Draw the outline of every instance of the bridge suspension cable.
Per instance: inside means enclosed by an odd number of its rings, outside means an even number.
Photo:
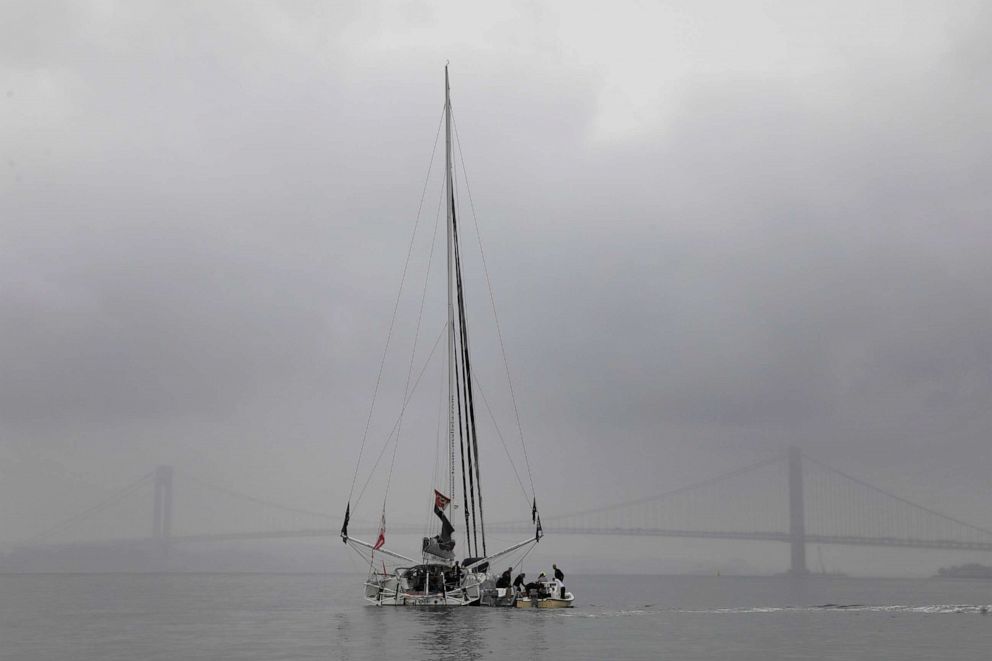
[[[328,513],[305,509],[249,495],[227,487],[210,483],[196,477],[185,471],[177,471],[185,479],[207,489],[215,491],[236,499],[291,513],[317,517],[330,520],[337,520],[336,516]]]
[[[550,522],[568,518],[598,514],[638,505],[662,500],[695,490],[714,485],[759,469],[782,461],[782,457],[776,456],[771,458],[754,463],[702,481],[650,496],[642,497],[632,500],[566,514],[548,517],[546,521]]]
[[[128,497],[149,481],[154,475],[154,471],[145,474],[133,482],[118,489],[105,499],[90,507],[35,535],[29,538],[28,542],[37,542],[49,539],[57,533],[84,519],[90,518]]]
[[[977,532],[992,535],[992,530],[975,525],[961,520],[914,502],[882,489],[823,463],[810,456],[804,454],[805,458],[812,463],[826,470],[869,490],[926,513],[945,520],[951,523],[965,527]]]

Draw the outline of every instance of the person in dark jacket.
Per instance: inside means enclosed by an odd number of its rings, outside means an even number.
[[[496,588],[506,588],[510,587],[511,583],[512,572],[512,568],[507,568],[500,576],[496,583]]]
[[[564,575],[561,569],[557,567],[557,565],[553,563],[554,574],[555,578],[560,581],[564,582]]]
[[[517,591],[523,590],[525,583],[525,573],[522,572],[518,575],[517,575],[512,584],[513,588]]]

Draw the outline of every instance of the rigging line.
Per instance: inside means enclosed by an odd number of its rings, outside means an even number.
[[[460,344],[463,340],[460,329],[456,348],[461,359],[460,370],[456,372],[457,377],[456,382],[458,389],[458,414],[460,438],[463,438],[467,465],[468,485],[466,505],[467,510],[471,505],[472,529],[473,538],[475,542],[475,549],[472,555],[478,555],[477,550],[478,543],[477,516],[475,504],[476,493],[474,465],[475,461],[471,439],[471,432],[469,427],[468,402],[464,384],[467,378],[465,370],[465,356]]]
[[[663,493],[598,508],[569,513],[548,518],[548,522],[572,517],[601,513],[615,510],[625,507],[661,500],[676,495],[711,485],[782,461],[781,456],[775,456],[699,482],[674,489]]]
[[[458,151],[476,231],[476,235],[493,312],[499,342],[517,427],[522,447],[529,479],[532,491],[531,495],[536,498],[533,475],[527,451],[520,417],[513,386],[500,324],[497,312],[492,284],[482,243],[481,234],[475,209],[457,127],[456,119],[452,113],[452,119]]]
[[[404,391],[404,402],[409,394],[410,384],[413,372],[415,358],[423,317],[423,313],[437,239],[440,214],[440,199],[436,215],[435,222],[422,291],[414,337]],[[404,413],[406,408],[405,403],[400,412],[396,434],[396,439],[391,460],[389,471],[387,475],[387,482],[383,500],[383,511],[384,511],[390,488],[392,475],[395,464],[395,460],[398,448]]]
[[[457,232],[457,213],[458,205],[456,195],[457,179],[452,168],[450,203],[450,223],[451,245],[455,290],[455,308],[457,312],[457,334],[454,339],[453,349],[460,358],[461,372],[456,371],[456,381],[459,398],[459,433],[464,435],[464,450],[467,458],[468,488],[466,502],[466,510],[471,505],[473,555],[478,557],[478,518],[475,505],[476,491],[476,474],[477,458],[475,454],[475,446],[472,441],[469,412],[470,403],[466,386],[469,379],[468,374],[470,370],[469,357],[465,347],[467,340],[465,329],[465,313],[462,295],[458,237]],[[464,419],[462,415],[462,402],[464,402]]]
[[[377,467],[382,459],[391,442],[399,424],[399,417],[397,417],[371,469],[355,502],[356,509],[369,485]],[[409,403],[415,393],[420,382],[433,356],[441,337],[444,335],[447,324],[445,323],[436,339],[428,356],[424,363],[412,388],[403,406],[403,411]]]
[[[471,361],[470,356],[466,312],[465,312],[463,283],[460,256],[460,249],[456,219],[453,213],[452,218],[452,226],[457,287],[457,298],[459,314],[459,322],[463,360],[463,387],[465,392],[466,410],[466,429],[469,433],[467,442],[471,443],[475,474],[475,484],[474,488],[478,495],[479,508],[478,513],[478,522],[483,543],[483,556],[487,555],[486,547],[481,480],[481,458],[479,454],[473,395]],[[473,501],[473,519],[475,519],[475,510]]]
[[[458,289],[452,291],[452,287],[457,285],[458,266],[457,237],[455,230],[457,203],[455,195],[455,181],[451,162],[450,121],[450,100],[448,106],[449,125],[446,137],[447,157],[447,189],[446,193],[448,205],[447,243],[448,257],[448,311],[451,324],[449,331],[449,350],[452,369],[449,373],[449,389],[454,388],[454,395],[451,399],[454,408],[449,416],[457,420],[459,443],[461,454],[463,491],[466,528],[465,534],[467,548],[472,556],[478,556],[478,540],[475,504],[475,486],[473,470],[472,446],[469,434],[467,409],[463,414],[465,356],[461,349],[464,339],[462,324],[463,309],[459,306]],[[452,301],[453,294],[457,299]],[[458,316],[454,315],[457,308]],[[465,397],[466,408],[468,403]]]
[[[473,554],[478,556],[478,530],[481,517],[481,491],[480,491],[478,446],[475,440],[474,411],[471,397],[470,380],[471,367],[467,344],[467,333],[461,274],[460,255],[456,219],[456,215],[453,210],[451,221],[453,253],[454,257],[458,318],[458,345],[461,355],[461,376],[459,394],[464,402],[464,431],[468,462],[469,487],[471,491],[472,531],[475,549]],[[476,506],[476,496],[477,492],[479,497],[479,510],[477,515]],[[454,210],[456,202],[452,191],[452,206]],[[459,408],[459,421],[463,419]],[[483,531],[483,548],[485,548],[485,540]]]
[[[473,536],[475,548],[475,555],[479,555],[478,548],[478,539],[481,522],[481,494],[478,468],[479,464],[478,449],[474,434],[474,429],[470,424],[471,418],[469,397],[466,384],[470,378],[465,362],[463,362],[461,391],[464,403],[465,442],[469,459],[469,486],[472,496],[471,502],[473,525]],[[478,509],[476,509],[476,500],[480,501]],[[483,547],[485,547],[485,542],[483,533]],[[486,555],[483,551],[482,556]]]
[[[518,567],[522,568],[522,564],[526,558],[537,546],[536,544],[532,544],[520,558],[513,566],[514,568]]]
[[[154,473],[149,472],[133,482],[120,488],[100,502],[47,529],[28,538],[28,542],[40,541],[48,538],[72,524],[84,519],[118,502],[135,491],[139,487],[143,485],[145,481],[153,477]]]
[[[372,559],[371,555],[367,555],[358,549],[355,545],[347,544],[347,545],[361,560],[364,565],[367,561],[369,564],[369,576],[372,572],[371,565]],[[354,567],[354,560],[352,559],[352,563]]]
[[[353,570],[357,571],[358,568],[352,556],[348,554],[349,562],[351,563]],[[358,554],[358,552],[351,544],[348,545],[354,553]],[[360,556],[363,561],[363,566],[364,564],[365,558]]]
[[[450,421],[449,421],[447,438],[448,482],[451,500],[456,501],[457,482],[455,479],[456,451],[454,441],[454,437],[451,431]],[[450,392],[448,400],[449,410],[449,419],[450,417]],[[450,367],[447,367],[447,360],[446,367],[449,371],[450,376]],[[450,391],[450,384],[448,389]]]
[[[442,377],[439,392],[439,398],[436,439],[437,447],[439,452],[444,438],[442,424],[444,419],[445,405],[446,377],[448,369],[448,357],[446,352],[442,358]],[[449,439],[447,440],[446,456],[448,472],[446,485],[447,491],[446,495],[454,502],[456,498],[454,476],[454,448]],[[444,464],[437,459],[436,468],[439,472]]]
[[[473,468],[473,461],[471,440],[469,436],[467,417],[467,410],[464,417],[462,416],[464,387],[457,387],[465,382],[464,365],[458,363],[456,354],[456,377],[457,411],[458,428],[463,460],[462,469],[463,488],[466,495],[465,505],[466,515],[466,538],[469,542],[469,548],[477,557],[477,533],[475,503],[475,486]],[[469,530],[468,521],[469,511],[471,511],[471,526],[472,538],[468,537]],[[465,486],[466,472],[468,477],[468,487]],[[474,540],[474,551],[472,541]]]
[[[438,414],[437,418],[435,440],[435,452],[432,466],[431,489],[435,488],[439,467],[439,463],[441,439],[441,425],[444,397],[444,378],[440,379]],[[426,510],[424,530],[429,534],[434,529],[432,524],[435,519],[430,505],[434,502],[434,494],[430,492],[428,506]],[[441,368],[443,378],[445,372],[446,362],[442,357]],[[447,496],[451,496],[449,488]]]
[[[946,520],[984,534],[992,535],[992,530],[980,527],[960,520],[911,501],[879,488],[819,461],[803,452],[802,456],[822,468],[828,471],[836,474],[872,491],[896,500],[917,509]]]
[[[473,380],[481,398],[493,423],[497,436],[501,442],[521,491],[527,507],[529,508],[531,504],[528,494],[513,460],[495,417],[482,388],[477,376],[473,375]]]
[[[336,520],[337,516],[322,512],[314,511],[287,505],[267,500],[246,494],[224,486],[209,483],[183,470],[178,472],[188,480],[207,489],[219,492],[233,498],[243,500],[267,507],[292,513],[318,517],[323,519]]]
[[[472,547],[472,539],[469,534],[472,527],[470,523],[470,512],[469,503],[470,495],[474,500],[474,491],[470,493],[467,481],[467,474],[471,477],[471,472],[466,470],[466,444],[465,439],[462,433],[460,389],[456,386],[455,391],[455,398],[457,402],[457,414],[459,445],[461,462],[461,472],[463,492],[463,504],[465,524],[465,531],[466,545],[471,555]],[[457,353],[452,349],[450,360],[455,361],[453,362],[457,383],[458,366]],[[454,336],[452,336],[450,342],[454,343]],[[469,456],[469,466],[472,460]]]
[[[355,502],[356,508],[361,500],[372,478],[377,467],[389,445],[389,443],[396,431],[400,419],[397,418],[384,443],[375,462],[370,470],[369,474]],[[428,366],[441,338],[445,333],[447,322],[445,322],[429,354],[422,367],[406,401],[404,407],[409,404],[410,400],[415,393],[420,381]]]
[[[402,272],[400,286],[395,300],[384,349],[381,357],[366,424],[364,428],[359,455],[349,493],[348,501],[350,502],[355,486],[366,444],[371,421],[392,334],[411,256],[415,238],[420,221],[421,213],[432,169],[441,127],[444,117],[444,112],[442,112],[435,138],[428,169],[419,204],[417,213]]]

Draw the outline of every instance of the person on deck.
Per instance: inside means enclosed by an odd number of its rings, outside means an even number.
[[[496,583],[496,588],[509,588],[511,584],[512,568],[507,568],[500,576]]]
[[[554,564],[553,563],[555,588],[555,592],[560,598],[565,599],[565,590],[563,581],[564,575],[561,569]]]
[[[547,577],[545,573],[541,572],[536,581],[526,584],[525,588],[529,596],[530,595],[536,594],[537,597],[542,598],[548,596],[545,585],[547,581]]]
[[[512,586],[518,592],[524,589],[525,582],[525,578],[526,574],[522,572],[514,579]]]

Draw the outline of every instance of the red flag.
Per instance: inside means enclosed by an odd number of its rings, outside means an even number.
[[[435,497],[435,505],[438,509],[443,510],[449,504],[451,499],[447,497],[438,491],[436,490],[434,491]]]
[[[378,550],[384,545],[385,541],[385,515],[383,511],[379,533],[376,541],[373,547],[373,550]]]

